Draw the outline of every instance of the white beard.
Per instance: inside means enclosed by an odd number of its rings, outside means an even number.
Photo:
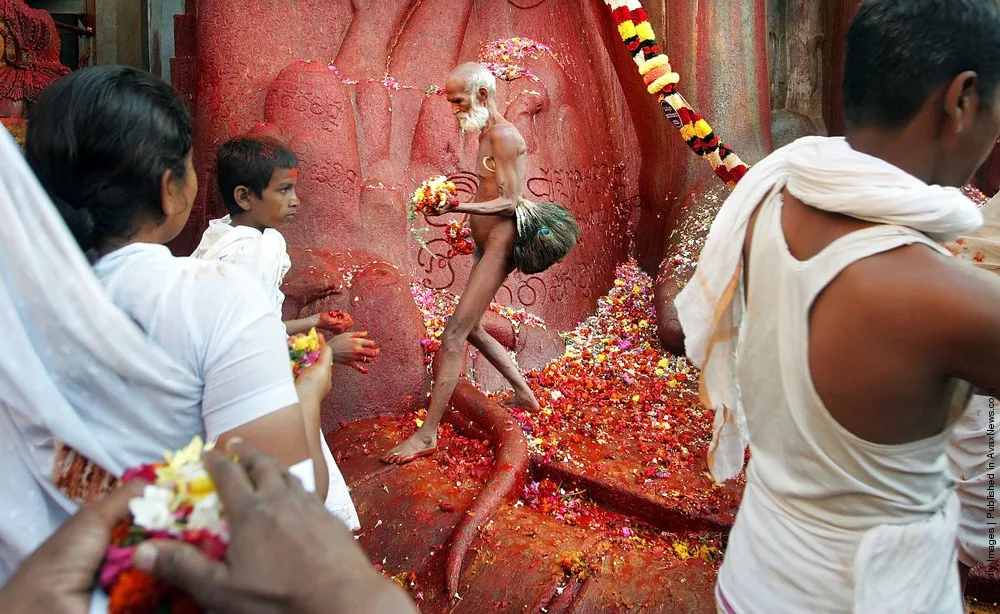
[[[467,132],[478,132],[484,129],[489,119],[489,111],[487,107],[479,103],[478,100],[473,99],[471,103],[469,111],[458,115],[458,118],[463,135]]]

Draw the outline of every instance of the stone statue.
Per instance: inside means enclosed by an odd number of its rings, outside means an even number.
[[[22,0],[0,0],[0,117],[20,117],[24,111],[24,103],[35,99],[48,84],[70,71],[59,62],[60,42],[51,14],[43,10],[29,8]]]
[[[673,611],[715,612],[711,589],[714,573],[707,565],[678,581],[666,555],[632,584],[571,575],[582,560],[566,548],[597,551],[605,538],[584,544],[575,526],[564,533],[536,535],[512,503],[521,495],[530,459],[526,438],[508,412],[460,380],[444,421],[489,443],[495,454],[485,483],[442,479],[427,458],[388,470],[377,457],[401,439],[385,431],[382,416],[425,409],[431,382],[420,346],[427,332],[410,290],[411,283],[463,293],[470,263],[446,258],[442,226],[430,225],[425,250],[413,238],[406,211],[412,190],[433,175],[448,174],[466,202],[478,189],[477,137],[460,135],[442,90],[448,70],[465,61],[490,60],[499,77],[497,109],[524,138],[529,197],[564,204],[580,222],[582,240],[566,260],[540,275],[512,274],[496,294],[496,301],[542,316],[550,330],[523,325],[520,331],[485,314],[483,328],[516,354],[521,370],[541,366],[564,351],[557,331],[570,329],[589,315],[614,282],[615,266],[633,255],[656,279],[657,331],[666,350],[684,350],[672,299],[688,280],[712,221],[727,192],[706,163],[694,156],[646,90],[602,0],[290,0],[284,3],[200,0],[197,9],[196,161],[202,185],[212,185],[210,161],[219,142],[245,131],[272,135],[288,143],[302,160],[302,217],[288,234],[294,266],[285,284],[287,318],[334,309],[348,310],[382,344],[382,357],[366,380],[352,374],[337,375],[335,398],[324,407],[323,424],[353,489],[362,518],[380,518],[361,538],[367,550],[397,572],[427,611],[609,611],[626,603],[663,606]],[[646,0],[642,5],[681,78],[679,90],[748,164],[763,158],[772,148],[766,0]],[[835,131],[821,100],[840,77],[830,41],[844,38],[840,20],[816,21],[808,2],[789,0],[810,27],[795,44],[796,59],[787,80],[783,106]],[[617,511],[661,513],[649,500],[630,499],[598,471],[589,477],[591,490],[619,498]],[[204,189],[187,234],[173,249],[190,254],[219,199]],[[658,517],[690,531],[725,530],[725,525],[665,513]],[[621,568],[644,569],[638,560],[603,564],[602,574]],[[491,571],[517,569],[516,581]],[[462,563],[478,538],[476,560]],[[478,371],[486,366],[481,356],[468,362]]]

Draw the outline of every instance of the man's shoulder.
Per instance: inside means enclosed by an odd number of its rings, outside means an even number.
[[[496,124],[490,131],[489,136],[490,142],[494,150],[512,149],[519,151],[526,150],[526,144],[518,129],[511,122],[505,122]]]
[[[913,244],[862,259],[845,269],[830,287],[850,305],[849,311],[856,317],[866,319],[874,326],[890,331],[902,328],[929,331],[942,328],[942,322],[947,321],[956,326],[963,326],[974,321],[985,304],[1000,308],[1000,278],[951,256],[940,253],[925,245]]]

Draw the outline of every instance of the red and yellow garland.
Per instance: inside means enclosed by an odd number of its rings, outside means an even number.
[[[656,96],[667,119],[681,132],[681,136],[694,152],[710,163],[716,175],[731,188],[746,174],[748,167],[731,149],[722,142],[704,118],[694,111],[690,104],[677,91],[676,86],[680,79],[679,74],[673,71],[668,58],[661,50],[640,0],[604,0],[606,5],[611,9],[613,18],[622,39],[637,65],[650,94]]]

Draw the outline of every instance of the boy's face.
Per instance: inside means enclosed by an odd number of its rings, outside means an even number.
[[[299,202],[296,192],[297,181],[299,172],[297,168],[285,169],[278,168],[274,171],[268,185],[259,197],[248,190],[249,208],[247,214],[257,226],[264,228],[282,228],[292,221],[296,213]]]

